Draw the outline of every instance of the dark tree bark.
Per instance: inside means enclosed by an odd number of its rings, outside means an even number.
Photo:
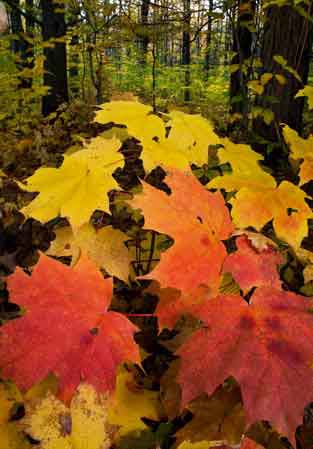
[[[19,10],[15,8],[12,8],[10,15],[11,28],[12,34],[16,35],[16,37],[12,42],[12,51],[17,55],[21,53],[23,45],[20,37],[24,32],[22,21],[21,14]],[[19,0],[15,3],[19,6]]]
[[[242,114],[244,119],[247,117],[248,107],[248,91],[247,87],[248,73],[243,70],[243,65],[246,60],[251,57],[252,33],[248,28],[248,24],[253,24],[254,14],[254,6],[251,0],[239,0],[237,21],[233,29],[233,46],[232,50],[237,53],[232,59],[231,64],[239,64],[239,70],[238,70],[231,74],[230,85],[231,113],[237,113]]]
[[[44,54],[45,58],[44,67],[44,85],[49,87],[49,93],[43,97],[42,111],[44,115],[48,115],[53,112],[63,103],[68,101],[67,68],[66,48],[65,43],[61,42],[54,43],[53,39],[65,37],[66,30],[64,12],[60,12],[60,3],[54,3],[53,0],[41,0],[43,26],[42,33],[44,42],[51,42],[55,45],[44,48]]]
[[[80,92],[79,67],[80,57],[76,48],[79,43],[79,36],[74,32],[71,38],[70,44],[69,67],[69,76],[70,92],[72,97],[77,98]],[[76,8],[70,7],[68,11],[68,22],[74,25],[80,21],[79,20],[80,9]],[[72,29],[75,30],[75,28]]]
[[[205,80],[208,80],[210,67],[210,54],[212,38],[212,24],[213,20],[212,16],[213,8],[213,0],[209,0],[209,13],[207,26],[206,37],[205,59],[204,64],[204,72]]]
[[[75,99],[79,96],[80,89],[79,86],[79,72],[78,68],[79,62],[80,60],[79,55],[75,49],[75,48],[79,43],[79,36],[77,35],[73,35],[70,42],[71,50],[70,59],[71,65],[69,69],[69,75],[71,82],[71,93]]]
[[[274,79],[268,84],[263,95],[258,102],[261,106],[272,110],[274,114],[274,121],[268,126],[260,119],[256,120],[255,124],[257,133],[268,140],[278,140],[279,124],[284,123],[295,129],[301,133],[302,129],[302,119],[304,103],[304,97],[294,98],[297,91],[307,83],[309,70],[310,56],[312,41],[312,26],[310,22],[296,11],[293,7],[287,6],[279,8],[275,6],[266,9],[266,21],[264,27],[264,33],[262,51],[262,59],[264,72],[280,74],[285,77],[286,83],[283,85]],[[293,75],[281,67],[272,57],[276,55],[280,55],[286,60],[289,66],[296,70],[302,80],[302,83]],[[309,13],[312,15],[312,1],[311,1]],[[275,98],[275,102],[271,101]]]
[[[34,45],[27,39],[25,39],[25,34],[31,39],[33,38],[34,26],[34,19],[32,15],[33,11],[33,0],[27,0],[26,3],[27,14],[25,20],[26,26],[26,30],[24,30],[19,0],[14,1],[15,8],[13,7],[10,15],[11,23],[11,31],[16,36],[12,43],[12,51],[17,57],[16,65],[21,72],[25,69],[32,69],[34,62]],[[21,74],[19,84],[19,88],[30,88],[32,85],[32,79],[30,76],[26,77]]]
[[[32,69],[34,68],[34,46],[32,42],[34,35],[35,22],[34,17],[34,4],[33,0],[26,0],[26,8],[28,15],[25,20],[26,24],[26,32],[27,36],[32,40],[30,41],[25,41],[24,39],[25,45],[25,57],[26,55],[25,67]],[[32,78],[28,78],[23,81],[24,87],[31,88],[33,80]]]
[[[146,65],[148,47],[149,43],[149,37],[147,33],[147,28],[146,26],[148,22],[148,18],[150,5],[150,0],[142,0],[140,13],[141,17],[140,19],[140,23],[142,27],[142,30],[139,37],[139,63],[143,65]]]
[[[185,70],[185,79],[184,102],[190,102],[191,98],[190,88],[191,76],[190,72],[191,54],[191,38],[190,34],[191,16],[191,5],[190,0],[184,0],[184,10],[183,25],[182,48],[182,64]]]

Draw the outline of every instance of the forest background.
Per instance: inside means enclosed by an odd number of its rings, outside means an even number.
[[[66,266],[79,259],[63,241],[88,241],[88,250],[105,264],[104,279],[112,272],[114,292],[110,310],[121,313],[138,327],[135,340],[141,351],[142,365],[133,365],[118,375],[116,395],[120,400],[116,421],[122,431],[113,439],[114,428],[101,433],[102,442],[89,447],[208,449],[212,447],[251,448],[282,449],[286,448],[313,449],[313,413],[310,393],[306,403],[300,404],[302,421],[286,428],[279,420],[283,412],[296,414],[292,396],[297,386],[295,376],[288,392],[273,383],[273,391],[288,399],[273,411],[283,435],[278,434],[274,423],[263,421],[255,424],[245,433],[241,392],[236,381],[223,379],[213,395],[201,396],[182,411],[176,378],[178,369],[176,352],[190,335],[204,324],[188,316],[192,295],[180,299],[172,293],[161,300],[162,291],[149,288],[149,281],[136,278],[150,273],[175,244],[170,232],[143,229],[143,217],[118,204],[138,192],[139,184],[154,186],[159,193],[150,192],[155,211],[140,206],[148,223],[162,205],[160,191],[168,193],[172,175],[180,190],[171,207],[179,212],[190,192],[202,196],[190,180],[189,166],[201,184],[221,190],[226,204],[216,205],[216,216],[226,216],[232,210],[232,220],[245,236],[230,233],[231,224],[220,232],[218,244],[227,240],[223,252],[252,257],[240,265],[258,268],[256,278],[243,288],[245,273],[239,272],[239,282],[222,274],[222,261],[211,284],[220,282],[219,293],[240,295],[247,304],[260,286],[270,286],[286,295],[295,293],[305,299],[313,297],[313,183],[312,179],[313,85],[313,0],[120,0],[115,2],[107,0],[7,0],[0,3],[0,275],[0,320],[5,333],[11,323],[18,323],[23,311],[14,301],[14,288],[9,293],[6,281],[20,275],[19,266],[27,273],[34,273],[47,263],[38,253],[48,251]],[[55,209],[51,202],[36,210],[35,192],[45,195],[47,177],[32,189],[31,180],[49,167],[63,186],[63,178],[75,176],[75,165],[62,177],[62,170],[71,156],[103,146],[109,155],[115,151],[114,135],[119,137],[125,165],[122,169],[113,158],[107,165],[106,207],[96,207],[83,223],[91,225],[80,237],[69,234],[72,216]],[[41,432],[36,411],[28,412],[29,392],[24,396],[1,381],[0,388],[0,437],[8,439],[5,449],[31,447],[50,448],[51,421]],[[58,441],[75,433],[64,417],[74,422],[75,406],[79,401],[75,395],[71,419],[64,405],[54,403],[62,433],[54,438]],[[245,214],[235,216],[236,198],[246,188],[255,197]],[[95,392],[83,392],[92,403],[83,417],[92,430],[90,415],[103,425],[104,417],[93,400]],[[197,202],[198,216],[184,216],[186,229],[194,220],[212,229],[205,210]],[[101,259],[103,241],[96,238],[109,227],[114,231],[107,238],[112,267],[108,258]],[[301,335],[312,337],[312,325],[293,335],[295,343],[301,340],[301,357],[308,349]],[[274,208],[256,226],[251,211],[265,209],[262,201]],[[0,352],[4,361],[11,348],[15,360],[14,346],[0,340]],[[176,272],[170,263],[163,268],[172,283],[176,282]],[[170,159],[182,173],[166,171],[166,164]],[[28,360],[15,371],[33,370]],[[183,255],[189,254],[188,238],[184,239]],[[183,150],[175,160],[176,140]],[[283,355],[292,359],[293,353],[288,345]],[[208,362],[202,371],[203,377],[212,368]],[[307,373],[308,363],[301,363],[301,373]],[[69,448],[80,449],[77,437]],[[252,322],[243,320],[243,333]],[[213,250],[210,265],[219,256]],[[24,415],[35,417],[25,425]],[[103,192],[100,188],[93,191],[94,197]],[[126,234],[117,238],[114,229]],[[0,358],[0,368],[8,369]],[[256,263],[250,252],[258,254]],[[285,226],[278,223],[282,215]],[[182,273],[179,282],[185,285]]]

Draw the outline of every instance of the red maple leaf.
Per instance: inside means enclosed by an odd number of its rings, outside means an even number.
[[[237,247],[237,251],[227,256],[224,263],[223,268],[223,272],[230,272],[235,280],[246,294],[252,287],[271,286],[279,289],[281,287],[281,283],[277,267],[284,261],[280,253],[274,248],[269,246],[265,249],[261,250],[254,248],[247,236],[244,235],[237,238],[236,243]]]
[[[172,287],[188,293],[201,284],[208,285],[215,296],[217,292],[222,264],[226,256],[226,250],[221,240],[228,238],[233,229],[229,213],[222,196],[219,192],[213,193],[207,191],[194,176],[191,171],[186,173],[171,168],[165,180],[171,190],[170,196],[142,181],[144,191],[129,202],[134,208],[142,210],[145,218],[145,227],[168,235],[174,239],[174,245],[162,255],[161,260],[155,269],[143,278],[157,280],[164,287]]]
[[[0,367],[4,376],[13,379],[22,390],[26,390],[42,379],[50,372],[54,372],[59,378],[59,392],[61,397],[66,400],[70,399],[80,381],[84,380],[92,385],[100,392],[114,389],[117,366],[125,359],[140,361],[138,348],[132,337],[137,328],[119,313],[107,311],[112,295],[112,279],[103,279],[102,275],[88,259],[83,257],[73,269],[42,254],[38,263],[35,267],[31,276],[26,275],[20,268],[8,278],[8,285],[11,301],[17,303],[25,309],[25,314],[20,318],[6,323],[0,330]]]
[[[311,300],[293,293],[278,290],[268,287],[256,289],[249,304],[239,296],[233,295],[214,298],[198,307],[197,316],[204,322],[204,327],[193,334],[180,349],[181,367],[178,380],[182,388],[182,406],[205,391],[210,395],[228,376],[232,376],[240,383],[246,416],[247,425],[260,420],[269,420],[282,433],[288,436],[290,441],[294,442],[294,433],[301,420],[305,405],[313,399],[313,316],[311,312]]]

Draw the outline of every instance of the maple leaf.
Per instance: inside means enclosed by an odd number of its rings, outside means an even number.
[[[167,138],[165,124],[162,119],[155,114],[152,114],[152,107],[135,101],[114,101],[101,105],[101,110],[96,113],[95,121],[105,124],[111,122],[127,126],[129,135],[134,137],[140,141],[143,147],[141,157],[146,171],[150,171],[158,166],[166,167],[164,166],[172,167],[183,170],[189,168],[189,163],[195,163],[200,166],[208,162],[208,146],[220,143],[220,138],[214,133],[212,124],[200,115],[190,115],[180,111],[173,111],[169,114],[170,120],[169,125],[171,129]],[[115,131],[118,136],[121,131]]]
[[[236,446],[240,441],[245,427],[245,418],[242,403],[240,389],[237,383],[232,381],[218,388],[216,392],[209,398],[206,394],[202,394],[188,405],[188,409],[192,412],[193,416],[191,420],[182,428],[176,432],[175,437],[178,443],[187,440],[193,442],[198,442],[202,440],[210,441],[213,446],[215,441],[223,441]]]
[[[142,159],[146,172],[150,171],[159,166],[169,166],[181,169],[189,169],[189,161],[184,152],[177,143],[175,139],[167,139],[165,136],[166,132],[163,120],[152,112],[152,107],[133,101],[115,101],[101,105],[101,110],[96,113],[96,121],[104,124],[109,122],[113,122],[127,126],[129,135],[134,137],[140,141],[142,145],[142,152],[140,158]],[[120,130],[116,130],[116,134],[120,134]]]
[[[38,448],[41,449],[54,449],[58,448],[67,449],[105,449],[110,447],[111,443],[110,433],[111,429],[107,422],[108,398],[105,394],[98,394],[91,385],[85,383],[81,383],[71,401],[69,409],[62,402],[51,394],[32,404],[26,405],[26,415],[23,419],[23,428],[28,434],[40,442]]]
[[[111,102],[105,103],[100,106],[100,110],[96,112],[95,121],[102,124],[113,122],[117,124],[121,124],[126,126],[130,135],[141,141],[149,141],[156,137],[161,138],[165,137],[165,129],[164,122],[156,115],[152,113],[152,107],[136,101],[113,101]]]
[[[185,152],[181,151],[176,142],[171,139],[160,139],[157,142],[152,140],[148,142],[145,139],[143,142],[143,149],[140,157],[142,160],[146,171],[150,171],[156,167],[160,166],[165,169],[169,166],[177,169],[189,171],[190,167],[189,160]]]
[[[117,377],[115,393],[108,411],[108,422],[112,425],[119,426],[120,428],[118,432],[119,437],[131,432],[144,430],[148,428],[144,423],[141,418],[144,417],[154,420],[158,420],[161,414],[161,409],[158,392],[146,390],[136,385],[133,379],[132,374],[125,369],[121,367]]]
[[[198,181],[191,172],[184,173],[174,169],[170,169],[165,180],[171,189],[171,196],[143,182],[143,192],[129,202],[133,208],[142,210],[145,217],[145,227],[168,235],[176,241],[172,247],[162,254],[160,262],[155,269],[143,278],[158,280],[162,287],[172,287],[187,293],[193,290],[200,284],[209,285],[213,293],[218,289],[221,267],[226,255],[226,250],[221,240],[227,239],[233,229],[229,214],[222,196],[219,192],[213,193],[207,191]]]
[[[32,176],[27,179],[27,186],[21,184],[22,189],[32,192],[39,192],[38,196],[21,210],[25,215],[34,217],[40,221],[45,222],[59,215],[67,217],[73,227],[78,227],[89,221],[91,214],[97,209],[109,212],[109,199],[107,193],[111,190],[119,187],[112,174],[116,168],[121,167],[124,163],[122,155],[118,151],[121,142],[116,139],[108,140],[99,136],[91,141],[87,147],[70,155],[65,155],[61,168],[39,168]]]
[[[202,116],[198,114],[195,115],[187,114],[181,111],[171,111],[169,115],[171,119],[168,126],[171,126],[170,132],[168,138],[168,142],[172,145],[174,145],[184,154],[188,161],[196,164],[200,166],[204,164],[208,163],[208,149],[209,145],[214,145],[222,143],[219,137],[214,131],[212,124]]]
[[[204,322],[204,328],[196,331],[178,351],[181,358],[181,369],[177,380],[182,388],[182,407],[205,391],[210,396],[227,377],[232,376],[238,381],[241,388],[246,418],[247,426],[256,421],[265,420],[272,422],[279,432],[287,436],[294,443],[294,433],[301,420],[304,407],[313,397],[312,367],[313,363],[313,348],[311,342],[313,335],[313,319],[310,306],[310,300],[290,292],[281,291],[270,287],[257,288],[252,296],[250,305],[239,296],[221,296],[206,302],[198,308],[196,316]]]
[[[30,449],[30,445],[26,437],[23,433],[19,425],[19,421],[11,420],[16,405],[22,403],[26,400],[31,401],[44,397],[49,391],[55,392],[57,388],[56,379],[51,375],[38,384],[36,384],[23,396],[14,383],[7,381],[1,381],[0,386],[0,435],[1,449]]]
[[[178,449],[264,449],[264,447],[258,444],[254,441],[249,438],[245,437],[242,441],[240,445],[234,447],[227,444],[223,444],[223,442],[215,441],[209,441],[205,440],[194,443],[187,441],[182,442],[178,447]]]
[[[283,126],[283,135],[286,142],[289,146],[292,159],[303,159],[300,166],[300,186],[308,182],[313,179],[313,157],[312,153],[313,143],[313,136],[312,134],[306,139],[301,138],[296,131],[292,129],[288,126]]]
[[[308,225],[307,220],[313,217],[313,213],[305,200],[307,196],[305,192],[293,184],[287,181],[283,181],[276,189],[267,189],[251,190],[248,188],[242,188],[229,202],[233,205],[232,214],[233,220],[236,226],[241,229],[252,226],[259,231],[268,222],[273,219],[273,227],[278,238],[285,241],[295,248],[300,247],[302,241],[308,232]]]
[[[227,256],[224,263],[223,268],[223,272],[230,272],[235,280],[240,286],[244,293],[247,293],[252,287],[271,286],[279,289],[281,285],[277,268],[283,261],[281,254],[276,251],[273,247],[269,247],[260,251],[255,249],[247,237],[243,235],[236,239],[237,251]]]
[[[73,269],[42,254],[38,263],[35,267],[31,276],[26,275],[20,268],[8,278],[8,286],[11,300],[26,309],[25,315],[15,320],[8,322],[0,329],[0,365],[4,376],[11,378],[24,391],[53,371],[59,379],[59,389],[61,398],[69,399],[82,378],[100,391],[113,390],[115,385],[115,372],[119,363],[126,359],[139,361],[138,348],[132,338],[136,328],[123,316],[115,312],[106,312],[110,302],[112,293],[112,279],[103,279],[102,275],[86,257],[82,257]]]
[[[268,222],[273,219],[273,224],[277,237],[285,241],[295,248],[300,246],[302,239],[307,235],[308,229],[307,220],[313,216],[309,206],[305,203],[306,194],[298,187],[285,180],[277,188],[275,179],[263,170],[259,164],[262,158],[259,154],[255,152],[247,145],[235,144],[227,139],[222,139],[224,147],[219,150],[219,158],[222,163],[231,163],[232,172],[212,179],[205,187],[224,189],[228,191],[237,191],[236,196],[228,201],[232,204],[232,217],[237,228],[242,229],[252,226],[259,231]],[[311,169],[305,166],[306,171]]]
[[[17,402],[21,400],[21,396],[17,388],[12,383],[6,382],[0,382],[0,435],[1,449],[29,449],[30,446],[25,437],[17,427],[15,422],[10,422],[11,415],[11,411],[13,407]]]
[[[160,288],[160,285],[156,282],[152,282],[146,291],[148,293],[158,296],[159,301],[155,310],[154,315],[158,317],[158,324],[160,328],[166,327],[171,330],[175,325],[178,319],[184,314],[192,314],[194,309],[195,308],[204,301],[208,299],[212,296],[212,288],[205,285],[199,285],[198,287],[194,287],[189,293],[182,292],[173,288]]]
[[[224,188],[226,191],[239,190],[244,187],[254,189],[275,188],[276,184],[275,179],[261,168],[259,162],[263,160],[262,156],[252,150],[250,146],[243,144],[236,144],[226,138],[220,140],[224,147],[218,150],[218,156],[221,163],[224,164],[229,163],[232,169],[231,173],[213,178],[207,185],[208,188]]]
[[[308,97],[308,102],[309,110],[312,109],[313,109],[313,86],[306,85],[303,89],[299,90],[295,96],[295,98],[301,97],[305,96]]]
[[[65,256],[72,256],[72,261],[71,266],[75,266],[79,259],[82,251],[85,254],[95,263],[97,267],[102,267],[111,275],[128,282],[129,268],[131,257],[125,245],[125,241],[129,237],[122,232],[109,226],[97,230],[89,224],[86,224],[77,229],[73,229],[69,226],[55,230],[56,238],[52,243],[46,254],[60,257]]]

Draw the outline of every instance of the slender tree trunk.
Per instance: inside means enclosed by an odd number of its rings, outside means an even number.
[[[19,10],[14,8],[12,8],[10,15],[11,30],[12,34],[16,36],[12,41],[12,45],[11,48],[14,54],[19,55],[22,51],[23,42],[22,44],[21,36],[24,32],[21,15]],[[17,0],[16,4],[19,8],[19,0]]]
[[[264,93],[258,102],[263,108],[267,108],[272,110],[274,114],[274,120],[270,125],[266,125],[261,119],[256,120],[255,124],[257,131],[260,135],[268,140],[278,140],[279,124],[284,123],[295,129],[301,133],[302,129],[302,120],[304,101],[302,97],[298,98],[294,98],[297,91],[307,83],[309,70],[310,54],[312,43],[312,26],[310,22],[296,11],[293,7],[287,6],[280,7],[274,6],[266,9],[266,21],[264,27],[263,43],[261,56],[263,65],[264,72],[283,75],[285,79],[285,84],[280,84],[277,80],[273,79],[267,86]],[[302,82],[286,70],[272,58],[276,55],[282,56],[287,62],[288,66],[296,70],[302,81]],[[308,13],[312,16],[312,1]],[[275,102],[270,100],[275,97]]]
[[[70,55],[70,62],[71,64],[69,69],[70,85],[70,90],[73,97],[76,98],[78,97],[80,92],[79,85],[79,72],[78,67],[80,59],[76,49],[76,47],[79,43],[79,36],[75,34],[74,34],[71,39],[70,46],[71,50]]]
[[[70,94],[75,98],[79,97],[80,89],[79,68],[78,68],[80,60],[80,56],[76,47],[78,46],[79,42],[79,37],[76,33],[73,27],[73,34],[71,38],[69,49],[69,74]],[[69,8],[69,21],[73,23],[78,22],[79,8]]]
[[[185,103],[190,102],[191,98],[190,88],[191,76],[190,72],[191,54],[190,23],[191,25],[191,5],[190,0],[184,0],[184,13],[183,26],[182,49],[182,64],[185,70],[185,82],[184,99]]]
[[[16,57],[16,65],[19,71],[21,72],[25,69],[33,69],[34,51],[34,45],[27,39],[25,39],[25,34],[31,39],[33,38],[34,26],[34,21],[32,17],[33,1],[29,0],[26,1],[26,7],[28,14],[26,18],[26,30],[24,30],[21,14],[19,10],[20,4],[19,0],[15,3],[18,8],[13,8],[10,15],[11,21],[11,31],[16,36],[12,43],[12,50]],[[32,85],[32,79],[30,76],[26,76],[21,73],[20,79],[19,88],[30,88]]]
[[[44,65],[44,85],[49,87],[49,93],[43,97],[42,111],[44,115],[48,115],[53,112],[63,103],[68,101],[67,68],[66,47],[65,42],[53,42],[53,39],[65,38],[66,30],[64,12],[60,11],[61,5],[50,0],[41,0],[43,28],[42,29],[43,39],[46,43],[49,41],[53,43],[53,47],[47,46],[43,49],[45,58]]]
[[[33,0],[26,0],[26,8],[28,15],[25,21],[26,29],[26,33],[29,40],[24,40],[25,44],[25,67],[31,70],[34,68],[34,57],[35,57],[33,40],[34,38],[34,31],[35,23],[33,18],[34,10],[34,4]],[[31,77],[23,80],[23,87],[28,88],[32,87],[33,78]]]
[[[213,4],[213,0],[209,0],[209,13],[207,26],[206,37],[205,62],[204,60],[204,72],[205,80],[208,80],[210,67],[210,53],[212,38],[212,25],[213,19],[212,21]]]
[[[140,11],[140,23],[142,28],[141,33],[139,40],[139,63],[143,65],[146,65],[148,47],[149,43],[148,30],[147,28],[149,10],[150,4],[150,0],[142,0]]]

